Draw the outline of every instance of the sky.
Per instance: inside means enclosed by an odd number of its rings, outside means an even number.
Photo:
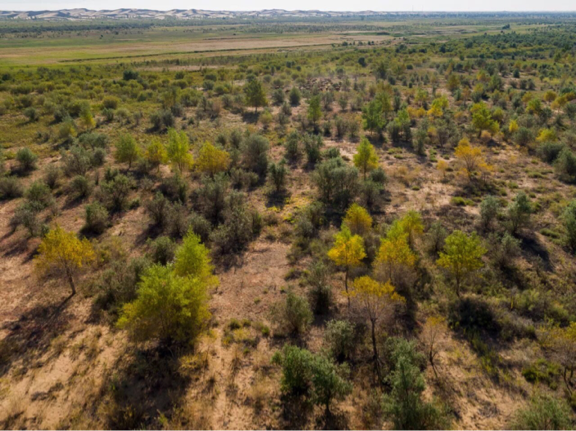
[[[576,2],[572,0],[472,0],[468,1],[456,0],[358,0],[354,1],[334,0],[199,0],[192,1],[186,0],[164,0],[160,2],[156,0],[9,0],[0,0],[0,10],[51,10],[75,8],[85,8],[99,10],[105,9],[134,8],[163,10],[176,9],[239,10],[255,10],[276,8],[290,10],[307,10],[356,11],[364,10],[383,11],[576,11]]]

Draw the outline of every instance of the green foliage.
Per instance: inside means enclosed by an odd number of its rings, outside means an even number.
[[[425,389],[425,382],[418,363],[418,354],[414,350],[413,344],[408,343],[398,343],[391,354],[394,368],[389,377],[389,381],[392,388],[391,392],[383,397],[384,410],[391,416],[394,429],[443,429],[450,425],[444,412],[433,404],[422,401],[422,394]]]
[[[109,221],[109,214],[106,208],[100,203],[96,201],[92,203],[85,206],[85,222],[84,229],[90,232],[97,234],[101,234],[105,230],[108,225]]]
[[[247,105],[255,108],[255,114],[257,111],[258,107],[262,107],[267,105],[268,103],[263,85],[258,79],[253,79],[248,81],[244,88],[246,99],[246,103]]]
[[[139,156],[140,152],[138,145],[135,140],[134,137],[128,134],[124,134],[119,139],[116,144],[116,149],[114,155],[117,162],[122,163],[128,163],[128,169],[132,168],[131,167],[133,162],[135,162]]]
[[[292,292],[288,292],[285,299],[276,304],[272,312],[272,315],[278,326],[279,331],[291,334],[299,334],[304,332],[307,330],[313,319],[313,315],[308,302],[306,298],[295,294]]]
[[[354,324],[346,320],[332,320],[327,323],[325,335],[325,341],[330,352],[336,360],[341,361],[350,359],[355,350],[357,342]]]
[[[528,406],[516,412],[511,424],[511,429],[524,430],[560,430],[569,429],[573,427],[570,408],[565,401],[557,399],[550,395],[538,395],[533,397]]]
[[[262,177],[266,175],[269,163],[268,156],[269,147],[270,147],[268,139],[260,135],[252,135],[244,141],[242,148],[244,166],[249,170],[250,170]]]
[[[443,252],[441,252],[437,264],[449,270],[456,280],[456,294],[460,295],[460,286],[463,279],[468,275],[483,266],[482,257],[487,251],[481,244],[480,238],[474,233],[469,236],[461,231],[456,230],[446,238]]]
[[[151,339],[158,339],[169,342],[192,342],[201,331],[210,315],[207,308],[207,294],[205,285],[199,278],[182,277],[175,274],[170,267],[159,265],[153,265],[145,271],[138,286],[136,300],[124,306],[117,327],[128,329],[131,337],[137,341],[145,341]]]
[[[519,229],[527,226],[530,220],[530,216],[533,212],[533,208],[529,198],[524,192],[519,192],[512,203],[509,205],[507,213],[508,217],[508,225],[512,234],[517,233]]]
[[[34,153],[27,147],[19,149],[16,155],[16,160],[18,161],[21,172],[27,173],[35,169],[37,164],[38,156]]]

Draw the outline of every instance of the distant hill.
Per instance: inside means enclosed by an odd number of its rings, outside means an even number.
[[[253,11],[214,11],[195,9],[176,9],[164,11],[145,9],[131,9],[101,10],[97,11],[83,8],[48,11],[0,11],[0,19],[45,20],[79,20],[102,19],[125,19],[130,18],[163,19],[175,18],[180,19],[198,19],[246,18],[313,17],[332,17],[355,16],[365,16],[385,14],[395,14],[394,12],[386,13],[369,11],[353,12],[341,12],[310,10],[301,10],[291,11],[276,9]]]

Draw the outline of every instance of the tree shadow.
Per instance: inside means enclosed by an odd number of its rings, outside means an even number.
[[[526,256],[527,260],[531,260],[531,261],[541,265],[547,272],[552,272],[554,268],[551,262],[549,253],[545,246],[541,244],[537,237],[534,235],[524,235],[520,236],[522,253]]]
[[[24,373],[28,368],[34,368],[36,364],[47,352],[52,353],[50,359],[59,355],[60,351],[56,349],[51,349],[53,340],[63,334],[71,319],[71,315],[66,308],[73,295],[70,295],[58,304],[37,306],[25,312],[15,321],[4,323],[2,329],[7,330],[8,334],[0,343],[0,376],[6,375],[17,361],[21,361]]]
[[[286,191],[281,191],[279,192],[272,192],[267,195],[266,208],[277,207],[275,208],[283,209],[286,203],[286,198],[291,195]]]
[[[306,429],[310,414],[313,412],[313,406],[305,397],[290,395],[281,395],[282,410],[279,428],[288,430],[293,429]]]
[[[316,429],[331,430],[344,430],[349,429],[349,423],[348,419],[344,413],[340,411],[329,411],[331,412],[326,412],[322,415],[316,418]]]
[[[259,113],[256,113],[252,111],[248,112],[244,112],[242,115],[242,121],[246,123],[253,124],[257,123],[259,118]]]
[[[144,349],[137,348],[128,354],[130,359],[126,362],[126,355],[121,355],[113,368],[118,371],[109,376],[102,385],[103,394],[109,393],[111,397],[111,404],[105,420],[109,429],[139,429],[162,428],[161,420],[169,420],[180,406],[191,380],[190,376],[181,372],[179,359],[180,355],[187,353],[187,349],[180,349],[176,351],[162,345]]]

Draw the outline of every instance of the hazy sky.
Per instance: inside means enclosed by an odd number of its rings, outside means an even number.
[[[354,1],[334,0],[247,0],[243,1],[223,0],[198,0],[194,1],[180,0],[47,0],[0,0],[0,10],[49,10],[82,7],[92,9],[142,8],[162,10],[175,9],[242,10],[253,10],[277,8],[291,10],[302,9],[307,10],[314,9],[340,11],[372,10],[377,11],[541,11],[576,11],[576,2],[572,0],[475,0],[471,1],[451,0],[361,0]]]

